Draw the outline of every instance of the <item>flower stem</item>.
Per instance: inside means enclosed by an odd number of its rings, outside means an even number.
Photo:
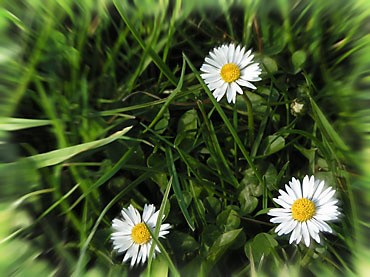
[[[248,115],[248,121],[249,139],[249,146],[252,146],[254,139],[254,120],[253,115],[252,104],[248,96],[244,93],[243,92],[243,96],[246,103]]]

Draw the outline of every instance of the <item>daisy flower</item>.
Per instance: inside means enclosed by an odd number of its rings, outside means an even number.
[[[139,213],[131,204],[128,208],[123,208],[121,212],[123,219],[119,219],[115,218],[112,222],[112,226],[114,230],[111,236],[114,248],[119,253],[126,252],[122,262],[125,262],[131,259],[130,267],[140,263],[144,264],[149,256],[149,252],[152,244],[152,238],[148,229],[149,228],[153,233],[155,229],[159,211],[155,212],[155,206],[152,204],[149,205],[145,204],[142,216]],[[162,224],[160,227],[159,237],[164,238],[165,235],[169,233],[168,229],[171,228],[170,224]],[[154,253],[161,251],[156,245]]]
[[[336,204],[338,201],[334,196],[335,190],[330,187],[324,189],[325,185],[324,181],[315,180],[314,176],[310,177],[306,175],[303,180],[302,187],[300,181],[293,177],[289,184],[284,186],[287,191],[279,190],[280,196],[272,199],[283,208],[273,208],[267,214],[274,217],[270,221],[273,223],[280,223],[274,231],[280,236],[291,232],[289,243],[296,242],[297,244],[302,241],[308,248],[311,237],[318,243],[320,243],[319,232],[327,232],[332,233],[332,229],[326,222],[338,219],[340,213]]]
[[[236,97],[236,93],[243,94],[241,86],[247,87],[251,89],[257,89],[251,82],[258,81],[262,79],[258,76],[262,73],[258,63],[253,62],[254,55],[251,54],[251,50],[246,51],[245,47],[231,43],[228,45],[225,44],[210,51],[209,56],[205,58],[205,61],[200,69],[203,73],[201,75],[210,90],[213,91],[213,95],[219,102],[225,94],[229,103],[235,103]]]

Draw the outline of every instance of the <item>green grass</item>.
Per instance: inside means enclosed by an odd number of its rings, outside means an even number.
[[[0,151],[1,202],[0,219],[0,276],[246,276],[295,275],[318,274],[357,276],[366,273],[370,267],[367,230],[369,226],[369,166],[370,132],[369,93],[370,39],[369,32],[370,6],[367,1],[266,1],[151,1],[102,0],[14,1],[2,0],[0,4]],[[324,235],[324,243],[310,248],[289,244],[287,239],[276,235],[266,213],[274,205],[272,199],[293,176],[301,179],[311,173],[336,188],[343,217],[332,225],[336,235]],[[263,69],[262,79],[254,92],[245,91],[248,97],[238,96],[236,105],[216,101],[199,75],[204,58],[213,47],[233,41],[253,49]],[[145,265],[130,269],[112,249],[110,240],[111,222],[130,203],[141,210],[145,203],[154,203],[173,227],[165,240],[157,240],[158,229],[152,234],[163,253]],[[305,113],[299,116],[292,115],[290,105],[296,99],[305,104]]]

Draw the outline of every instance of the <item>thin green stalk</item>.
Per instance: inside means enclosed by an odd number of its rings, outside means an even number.
[[[248,96],[244,93],[243,92],[243,97],[246,103],[248,115],[248,125],[249,137],[249,141],[248,145],[250,146],[253,145],[254,139],[254,120],[253,113],[252,104]]]
[[[238,128],[238,120],[237,107],[235,104],[233,107],[233,124],[236,131]],[[234,140],[234,168],[235,172],[237,171],[238,163],[237,146],[236,142]]]

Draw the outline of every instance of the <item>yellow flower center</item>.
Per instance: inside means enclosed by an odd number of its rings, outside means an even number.
[[[299,199],[298,199],[293,203],[291,208],[292,214],[293,219],[297,220],[301,222],[304,222],[311,219],[314,216],[316,209],[314,202],[306,198],[301,198]]]
[[[131,235],[132,240],[137,244],[141,245],[149,242],[151,238],[149,231],[145,223],[139,223],[132,228]]]
[[[223,66],[220,73],[221,77],[225,82],[229,83],[233,82],[238,79],[239,79],[241,73],[239,68],[236,64],[232,63],[230,63],[223,65]]]

